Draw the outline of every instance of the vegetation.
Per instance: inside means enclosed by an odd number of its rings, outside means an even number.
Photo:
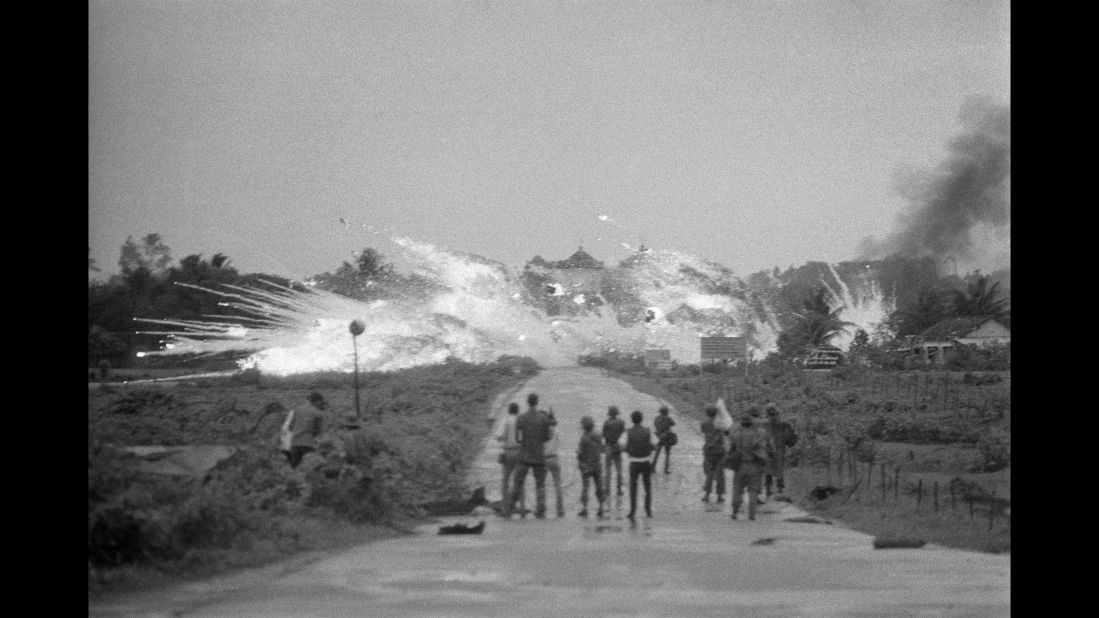
[[[106,387],[89,391],[89,498],[88,525],[90,590],[157,573],[194,574],[269,560],[304,550],[331,546],[328,537],[345,540],[364,533],[387,535],[421,514],[420,503],[469,498],[466,476],[484,433],[487,408],[493,394],[539,371],[532,359],[502,356],[496,363],[477,365],[456,361],[390,373],[366,373],[362,390],[364,426],[356,436],[339,428],[338,418],[355,410],[351,375],[330,373],[279,378],[263,377],[263,388],[239,378],[206,379],[170,387]],[[119,447],[143,445],[204,445],[233,445],[237,451],[197,479],[140,473],[139,458]],[[330,402],[317,452],[307,455],[299,467],[293,470],[277,448],[276,437],[287,408],[303,406],[310,391],[317,390]]]
[[[197,288],[216,289],[223,285],[256,286],[260,280],[299,290],[305,290],[304,284],[277,275],[239,273],[225,254],[217,253],[207,260],[199,254],[189,255],[175,263],[170,248],[158,234],[150,233],[138,242],[131,237],[121,246],[119,262],[120,273],[105,279],[94,279],[89,282],[88,353],[89,367],[96,367],[102,359],[115,368],[133,368],[136,351],[155,349],[159,346],[158,336],[135,333],[134,318],[171,320],[207,319],[213,316],[243,316],[240,310],[220,304],[221,298]],[[357,253],[354,265],[344,261],[334,272],[315,275],[312,280],[316,288],[362,300],[376,299],[399,293],[405,297],[428,293],[436,288],[436,284],[415,275],[403,277],[374,249],[368,247]],[[190,369],[235,369],[231,358],[186,359]],[[161,358],[155,360],[143,359],[142,366],[175,366],[184,361],[180,358]],[[99,268],[89,257],[89,271],[98,272]]]
[[[778,339],[779,353],[789,357],[804,354],[808,349],[827,345],[832,338],[852,327],[856,326],[854,323],[842,320],[840,316],[844,309],[842,305],[832,308],[835,303],[829,291],[823,286],[819,286],[804,300],[800,311],[794,314],[795,320],[791,327],[782,331]]]
[[[920,371],[876,370],[857,364],[843,365],[829,372],[805,371],[775,355],[749,365],[746,377],[744,367],[718,364],[674,366],[671,372],[647,372],[631,357],[618,354],[585,358],[585,365],[605,367],[638,389],[670,401],[680,413],[702,422],[704,408],[723,396],[732,413],[773,401],[801,438],[786,457],[792,467],[786,478],[791,495],[804,507],[873,534],[918,534],[930,542],[985,551],[1010,550],[1010,373],[1006,371]],[[924,488],[923,502],[899,490],[885,501],[879,497],[881,465],[899,480],[902,489]],[[820,501],[808,497],[813,488],[830,485],[840,490],[832,499]],[[964,484],[967,489],[957,491],[949,513],[946,509],[949,483]],[[932,492],[936,482],[942,490],[940,510],[932,508]],[[866,496],[867,467],[873,467],[874,493]],[[976,506],[971,516],[966,496],[972,496]]]

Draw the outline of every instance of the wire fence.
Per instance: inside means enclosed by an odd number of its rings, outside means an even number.
[[[993,530],[997,521],[1010,525],[1010,500],[996,495],[996,490],[986,490],[977,484],[957,476],[945,481],[935,479],[926,481],[923,473],[904,471],[898,464],[860,460],[853,451],[841,450],[838,457],[822,466],[812,466],[818,477],[823,476],[826,487],[831,487],[842,496],[839,501],[844,504],[853,501],[871,505],[889,506],[911,509],[913,513],[932,514],[952,514]]]

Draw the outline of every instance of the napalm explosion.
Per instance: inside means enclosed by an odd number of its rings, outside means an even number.
[[[441,362],[450,357],[480,363],[508,354],[529,356],[546,366],[574,364],[581,355],[605,351],[639,354],[646,348],[667,348],[678,363],[699,362],[699,336],[746,336],[754,359],[775,351],[778,332],[788,325],[798,299],[822,284],[831,292],[833,308],[844,307],[841,317],[870,333],[917,286],[948,264],[956,270],[1009,268],[1010,198],[1010,109],[973,99],[960,114],[965,131],[949,144],[949,157],[937,171],[903,177],[897,187],[910,203],[892,232],[882,240],[865,239],[862,259],[833,265],[815,261],[785,272],[757,273],[742,279],[723,266],[681,252],[638,247],[634,255],[610,267],[582,251],[557,263],[534,257],[520,274],[497,262],[401,237],[391,239],[418,283],[415,289],[392,288],[370,300],[357,300],[318,289],[276,287],[210,290],[245,317],[184,321],[144,320],[167,328],[151,332],[166,337],[159,355],[247,353],[240,366],[278,375],[320,371],[352,371],[353,353],[348,324],[358,318],[367,328],[356,340],[360,370],[383,371]],[[833,342],[845,350],[855,332],[850,329]]]

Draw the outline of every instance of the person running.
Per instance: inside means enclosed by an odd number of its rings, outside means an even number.
[[[662,449],[664,451],[665,457],[664,474],[670,474],[670,449],[676,443],[677,437],[671,428],[675,425],[675,421],[670,416],[670,409],[666,406],[661,406],[658,412],[658,416],[654,419],[653,426],[656,432],[657,444],[655,454],[652,461],[652,467],[655,472]]]
[[[633,425],[626,433],[626,453],[628,457],[629,465],[630,508],[627,518],[633,519],[636,511],[638,477],[640,476],[644,485],[645,493],[645,509],[647,517],[652,517],[651,482],[652,462],[650,458],[654,447],[650,429],[641,425],[643,416],[640,410],[636,410],[630,414]]]
[[[550,473],[554,486],[556,502],[556,511],[559,518],[564,517],[565,513],[562,496],[561,475],[561,470],[558,458],[558,433],[556,429],[557,422],[551,407],[548,415],[552,429],[550,437],[544,444],[544,458],[546,470]]]
[[[610,494],[612,464],[616,473],[617,487],[616,496],[623,496],[622,465],[622,450],[620,439],[626,429],[624,421],[619,417],[619,409],[613,405],[608,407],[608,418],[603,422],[602,434],[606,447],[605,454],[605,477],[604,488],[608,495]]]
[[[603,518],[605,497],[603,486],[600,461],[602,453],[602,443],[600,435],[594,432],[594,420],[589,416],[584,416],[580,421],[583,432],[576,451],[578,466],[582,477],[581,510],[577,516],[588,517],[588,502],[589,484],[594,484],[594,490],[598,505],[597,517]]]
[[[495,436],[496,440],[503,443],[503,447],[499,460],[502,467],[501,492],[501,501],[506,500],[508,496],[509,482],[514,472],[519,460],[520,445],[517,439],[516,428],[516,420],[520,410],[519,404],[513,402],[509,404],[507,416],[504,417],[500,430]]]
[[[774,448],[774,455],[766,471],[764,480],[765,494],[769,499],[772,494],[772,483],[777,481],[777,494],[783,494],[785,489],[784,474],[786,455],[786,449],[795,445],[797,441],[797,435],[792,425],[780,420],[779,412],[776,405],[772,403],[766,406],[767,423],[765,427],[769,434]]]
[[[736,520],[743,501],[743,495],[746,489],[749,495],[748,514],[750,520],[754,520],[757,510],[763,471],[769,462],[767,445],[768,439],[764,430],[755,425],[756,409],[751,409],[741,416],[740,426],[733,429],[730,436],[730,445],[727,457],[731,458],[733,472],[732,493],[732,519]]]
[[[537,408],[538,394],[530,393],[527,399],[529,409],[517,417],[516,422],[517,440],[520,444],[519,459],[513,479],[512,491],[503,505],[501,515],[506,518],[510,517],[513,505],[518,501],[528,470],[533,470],[536,488],[536,506],[535,517],[545,519],[545,475],[546,471],[544,454],[545,442],[549,440],[553,432],[548,415]]]
[[[709,502],[712,487],[716,484],[716,503],[723,503],[726,484],[725,479],[723,461],[726,453],[725,444],[725,433],[716,427],[715,421],[718,411],[717,406],[708,406],[705,411],[707,419],[701,423],[701,431],[703,438],[703,469],[705,476],[702,502]]]

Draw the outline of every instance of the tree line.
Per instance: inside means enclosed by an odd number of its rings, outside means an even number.
[[[134,318],[177,320],[202,320],[217,316],[246,316],[242,311],[221,305],[219,296],[179,284],[217,290],[222,285],[254,286],[261,280],[300,290],[307,289],[305,284],[274,274],[238,272],[227,255],[218,252],[207,259],[200,254],[189,255],[175,262],[169,247],[158,233],[150,233],[137,242],[130,236],[121,247],[118,261],[119,273],[104,279],[89,280],[88,311],[88,358],[90,367],[105,361],[112,367],[133,366],[137,351],[158,349],[160,336],[136,333],[143,328]],[[377,251],[367,248],[357,253],[354,263],[344,262],[332,272],[321,273],[309,279],[312,287],[363,300],[395,293],[395,287],[403,283],[405,295],[427,286],[422,280],[399,276]],[[89,256],[89,272],[101,272],[100,267]],[[195,363],[227,363],[226,359],[215,359]]]

